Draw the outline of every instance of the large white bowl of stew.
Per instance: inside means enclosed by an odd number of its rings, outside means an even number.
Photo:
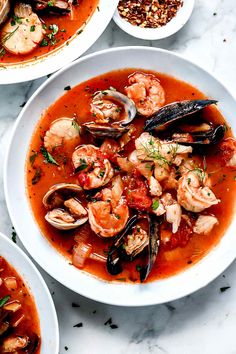
[[[49,352],[53,354],[57,354],[59,349],[59,338],[58,325],[56,313],[52,299],[48,289],[43,279],[37,269],[23,251],[4,235],[0,233],[0,300],[1,316],[0,353],[18,353],[45,354]]]
[[[21,82],[38,78],[52,73],[74,60],[84,53],[100,36],[110,21],[117,6],[118,0],[77,0],[73,1],[67,0],[57,1],[35,0],[29,1],[23,0],[16,3],[11,0],[2,0],[0,6],[0,84],[7,84]]]
[[[235,100],[220,82],[201,68],[180,56],[164,50],[140,47],[128,47],[104,51],[84,57],[58,73],[41,86],[25,106],[17,120],[12,137],[5,165],[5,193],[10,216],[18,234],[30,254],[50,275],[69,288],[80,294],[99,301],[116,305],[137,306],[161,303],[184,296],[206,285],[221,273],[235,259],[235,217],[235,142],[233,135],[235,122],[233,117],[236,107]]]

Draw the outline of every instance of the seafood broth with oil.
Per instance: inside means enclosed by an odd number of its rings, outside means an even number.
[[[215,105],[216,101],[206,101],[205,95],[189,84],[164,74],[137,69],[125,69],[104,74],[73,87],[48,108],[40,120],[33,134],[26,162],[26,184],[29,201],[36,221],[42,233],[55,248],[77,267],[104,280],[128,282],[151,281],[171,276],[189,267],[199,261],[220,241],[232,220],[234,213],[236,161],[236,144],[230,128]],[[178,120],[166,123],[166,118],[176,107],[168,104],[181,101],[177,112]],[[162,114],[164,109],[164,122]]]

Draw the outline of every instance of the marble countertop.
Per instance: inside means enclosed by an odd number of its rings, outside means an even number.
[[[162,305],[139,308],[127,308],[115,307],[95,302],[82,297],[65,288],[42,271],[44,277],[52,294],[58,314],[60,329],[60,354],[66,353],[75,354],[137,354],[141,353],[196,354],[236,354],[235,338],[236,318],[236,263],[234,262],[226,271],[207,287],[183,299]],[[141,45],[165,48],[182,54],[189,58],[214,74],[236,95],[236,13],[235,0],[196,0],[194,12],[188,24],[177,34],[167,39],[159,41],[144,41],[133,38],[122,32],[112,21],[104,33],[88,52],[92,52],[110,47],[130,45]],[[0,87],[0,160],[2,165],[13,124],[24,103],[46,78],[30,82]],[[2,182],[2,169],[0,169],[0,230],[11,238],[12,224],[8,215],[4,198]],[[104,323],[111,318],[118,327],[113,329]],[[82,327],[72,327],[79,323],[83,323]],[[79,307],[72,307],[72,303],[77,303]],[[224,287],[229,287],[226,291],[222,291]],[[20,241],[16,239],[19,246]]]

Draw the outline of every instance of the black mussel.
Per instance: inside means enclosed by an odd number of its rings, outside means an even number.
[[[38,348],[40,343],[40,339],[38,335],[34,333],[29,337],[29,342],[26,348],[25,349],[25,353],[30,354],[31,354],[35,353]]]
[[[219,125],[214,128],[210,129],[209,131],[199,132],[188,134],[190,133],[184,134],[175,134],[173,135],[171,140],[175,142],[178,142],[182,144],[186,144],[191,146],[193,147],[203,145],[212,145],[216,144],[222,140],[224,136],[225,130],[225,129],[224,125]]]
[[[107,269],[110,274],[116,275],[122,272],[122,261],[131,261],[139,255],[145,250],[148,250],[145,265],[140,267],[140,281],[143,282],[147,277],[151,270],[154,263],[155,262],[159,247],[159,224],[158,220],[155,216],[146,214],[144,215],[134,215],[128,222],[124,230],[115,238],[113,243],[109,251],[107,259]],[[143,228],[144,223],[146,227]]]
[[[168,125],[177,120],[197,112],[208,106],[212,104],[216,104],[218,102],[215,100],[211,100],[208,99],[204,100],[189,100],[172,103],[167,105],[163,107],[154,115],[145,122],[144,130],[149,132],[155,129],[164,130]]]

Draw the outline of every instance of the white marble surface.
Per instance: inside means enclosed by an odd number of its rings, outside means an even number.
[[[234,262],[221,276],[205,288],[190,296],[168,304],[143,308],[120,308],[97,303],[84,298],[68,290],[41,271],[54,298],[60,325],[60,353],[81,354],[137,354],[141,353],[196,354],[236,354],[235,338],[236,318],[236,263]],[[197,0],[193,15],[188,24],[177,34],[168,39],[155,42],[142,41],[131,37],[120,31],[112,22],[103,35],[88,52],[92,52],[110,47],[129,45],[141,45],[159,47],[181,53],[215,74],[236,95],[236,13],[235,0]],[[2,165],[13,124],[20,110],[20,105],[28,99],[45,78],[31,82],[8,86],[0,87],[0,167]],[[2,169],[0,168],[0,230],[11,237],[12,225],[8,215],[4,199],[2,183]],[[111,317],[114,324],[118,325],[117,330],[103,324]],[[83,322],[83,327],[74,329],[73,325]],[[72,309],[72,302],[78,303],[80,307]],[[221,293],[220,288],[230,286],[227,291]]]

